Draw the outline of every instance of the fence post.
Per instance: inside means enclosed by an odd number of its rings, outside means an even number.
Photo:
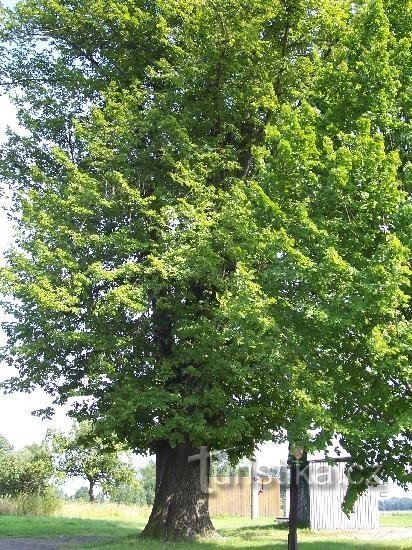
[[[259,519],[259,484],[257,464],[254,458],[251,461],[251,519]]]

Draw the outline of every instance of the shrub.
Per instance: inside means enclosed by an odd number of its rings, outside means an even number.
[[[8,498],[0,498],[0,516],[9,515],[17,515],[17,506],[16,502]]]
[[[87,487],[83,486],[76,490],[76,491],[73,497],[74,500],[79,501],[87,502],[90,500],[89,496],[89,492]]]
[[[15,512],[18,515],[30,516],[28,515],[36,516],[51,515],[56,512],[61,508],[61,501],[58,496],[55,489],[52,487],[47,487],[42,494],[22,494],[11,500],[15,505]]]

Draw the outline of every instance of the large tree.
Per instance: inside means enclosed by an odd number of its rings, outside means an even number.
[[[401,16],[411,5],[380,1],[312,0],[123,0],[23,0],[13,12],[4,11],[1,83],[13,92],[24,135],[10,134],[2,155],[0,171],[13,196],[17,238],[3,274],[4,292],[14,297],[5,306],[15,319],[6,325],[8,344],[4,357],[20,370],[8,388],[30,390],[39,384],[62,404],[75,397],[74,416],[94,419],[104,432],[113,433],[135,450],[157,453],[156,503],[144,534],[170,538],[195,536],[213,528],[208,515],[208,495],[201,490],[200,461],[188,460],[201,446],[228,450],[233,456],[251,455],[256,443],[288,432],[297,445],[322,448],[336,437],[364,468],[382,465],[382,474],[404,481],[411,429],[408,399],[411,395],[409,301],[411,210],[407,195],[410,178],[410,30]]]

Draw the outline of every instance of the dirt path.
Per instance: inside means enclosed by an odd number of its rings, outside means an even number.
[[[412,549],[412,528],[396,527],[380,527],[382,528],[367,530],[355,530],[334,532],[332,531],[324,531],[325,535],[333,537],[340,540],[348,539],[354,542],[357,541],[380,542],[402,540],[411,541],[411,546],[406,547]],[[322,533],[320,530],[318,533]]]
[[[72,545],[77,547],[86,544],[96,542],[102,542],[112,540],[105,537],[100,537],[82,536],[76,537],[63,536],[45,539],[23,538],[4,538],[0,539],[0,550],[56,550],[62,547],[62,545]]]
[[[411,541],[411,545],[410,548],[412,549],[412,529],[404,527],[382,527],[375,530],[364,531],[360,531],[355,537],[359,540],[367,540],[379,542],[380,540],[384,541],[397,540],[406,540]]]

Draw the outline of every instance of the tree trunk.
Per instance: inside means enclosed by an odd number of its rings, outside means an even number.
[[[94,481],[89,479],[89,488],[88,490],[90,504],[95,502],[94,489],[95,484]]]
[[[298,499],[297,507],[298,521],[299,526],[303,528],[310,528],[310,497],[309,474],[309,464],[306,451],[299,462],[299,470]]]
[[[156,490],[153,508],[148,522],[142,534],[143,537],[169,540],[186,539],[195,539],[213,531],[213,527],[209,514],[209,497],[208,493],[209,469],[209,460],[206,448],[204,446],[201,453],[189,443],[183,443],[173,448],[167,443],[162,443],[156,453]]]

